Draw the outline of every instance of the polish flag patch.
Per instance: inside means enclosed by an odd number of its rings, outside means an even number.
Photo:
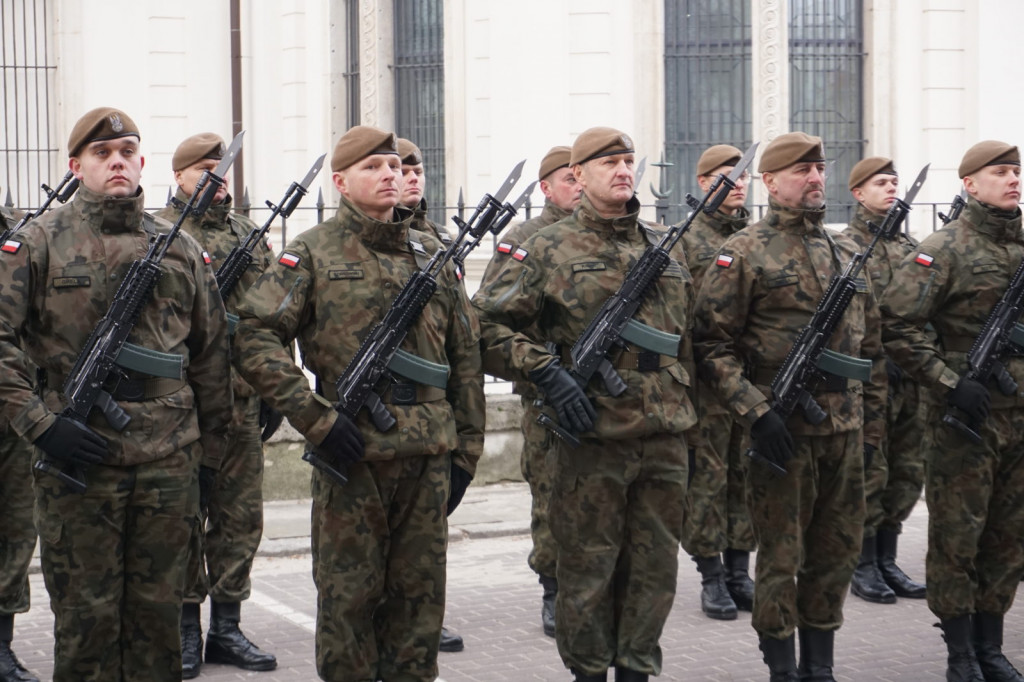
[[[270,240],[268,239],[266,242],[266,247],[269,252],[273,252],[273,248]]]
[[[462,268],[460,266],[456,265],[455,267],[455,271],[457,279],[457,280],[462,281],[464,277],[464,273]]]
[[[1,251],[8,253],[17,253],[21,247],[21,243],[16,241],[6,240],[0,248],[0,252]]]
[[[293,254],[287,252],[283,252],[278,262],[283,265],[290,268],[294,268],[298,265],[300,261],[300,257]]]
[[[512,255],[513,259],[521,262],[525,260],[529,253],[523,248],[518,248]]]
[[[720,267],[726,268],[730,267],[734,260],[732,256],[721,254],[716,258],[716,264]]]
[[[511,243],[502,242],[497,245],[497,252],[505,254],[509,254],[513,251],[514,247]]]
[[[933,263],[934,259],[933,257],[920,251],[917,255],[914,260],[914,262],[923,266],[927,267],[931,267]]]
[[[203,259],[206,264],[211,264],[212,260],[208,252],[204,250],[202,253]]]

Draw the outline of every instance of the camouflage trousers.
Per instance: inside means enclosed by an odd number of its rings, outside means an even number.
[[[521,458],[521,470],[525,481],[529,484],[531,492],[531,527],[532,547],[528,560],[529,565],[539,576],[556,577],[557,555],[557,548],[549,523],[549,511],[552,483],[551,462],[549,461],[552,449],[551,433],[536,421],[540,410],[533,405],[534,399],[525,397],[522,400],[523,413],[521,428],[523,436],[523,446]]]
[[[867,511],[865,522],[865,536],[873,536],[881,526],[898,531],[921,496],[925,477],[924,466],[925,452],[924,443],[926,435],[925,422],[927,412],[920,399],[918,386],[908,380],[903,382],[888,404],[886,438],[880,452],[876,452],[871,465],[865,473],[865,491]]]
[[[793,435],[797,454],[786,464],[787,476],[776,475],[760,464],[752,463],[748,473],[749,505],[758,546],[752,624],[759,634],[784,640],[800,626],[829,631],[838,629],[843,621],[842,608],[860,552],[865,508],[863,482],[863,452],[861,430],[827,436]]]
[[[1004,614],[1010,609],[1024,568],[1024,550],[1021,539],[1024,535],[1024,409],[994,409],[981,431],[983,443],[975,445],[941,422],[939,411],[933,411],[936,417],[929,425],[934,435],[928,454],[926,497],[929,514],[929,539],[926,563],[927,597],[929,608],[938,618],[949,619],[977,612]]]
[[[35,474],[36,514],[40,540],[42,570],[54,617],[54,682],[161,682],[181,679],[180,617],[186,565],[185,556],[198,504],[198,465],[202,450],[197,442],[154,462],[128,467],[94,466],[85,471],[86,493],[75,494],[55,478],[41,474]]]
[[[687,478],[687,446],[683,434],[663,434],[640,439],[617,441],[586,440],[576,449],[556,440],[554,483],[551,505],[551,527],[558,545],[556,617],[556,642],[565,666],[593,675],[616,665],[655,675],[660,673],[662,662],[660,636],[674,600],[678,566],[678,551]]]
[[[313,575],[317,590],[316,660],[319,677],[329,682],[427,682],[438,676],[437,657],[445,605],[447,522],[444,512],[450,485],[450,457],[446,454],[357,463],[349,468],[349,482],[342,488],[314,469],[313,476],[312,543]]]
[[[0,439],[0,520],[0,579],[0,616],[28,612],[30,605],[28,571],[36,541],[36,532],[32,514],[33,497],[31,469],[32,446],[7,428]]]
[[[198,517],[190,544],[185,599],[188,603],[202,603],[208,595],[216,602],[239,602],[248,598],[251,590],[250,571],[262,536],[263,526],[263,499],[262,492],[264,457],[259,424],[259,397],[240,398],[234,402],[233,417],[227,449],[210,497],[207,517]]]
[[[700,409],[701,442],[695,446],[690,481],[685,498],[682,543],[684,550],[692,556],[709,557],[717,555],[730,548],[752,552],[756,548],[746,500],[746,473],[749,459],[745,455],[749,440],[747,428],[708,391],[701,392]]]

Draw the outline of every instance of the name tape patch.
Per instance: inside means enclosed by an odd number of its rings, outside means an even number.
[[[91,280],[89,276],[65,276],[63,277],[57,277],[52,280],[54,288],[63,288],[86,287],[91,286]]]

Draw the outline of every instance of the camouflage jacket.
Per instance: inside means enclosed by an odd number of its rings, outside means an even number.
[[[408,228],[413,216],[407,209],[396,209],[400,220],[385,223],[367,217],[343,198],[336,216],[299,235],[247,292],[239,308],[240,321],[235,340],[239,370],[271,406],[281,411],[312,443],[321,443],[337,417],[332,405],[335,383],[358,350],[363,339],[383,317],[406,282],[418,267],[410,240],[415,240],[431,253],[441,245],[431,236]],[[452,450],[455,463],[472,473],[482,450],[485,411],[479,343],[479,323],[451,266],[446,266],[438,280],[438,288],[401,347],[425,360],[450,366],[447,388],[439,398],[425,397],[415,405],[390,404],[390,390],[381,394],[387,408],[398,424],[386,433],[379,432],[362,409],[356,419],[366,443],[366,459],[372,461],[407,456],[441,454]],[[314,374],[324,397],[310,389],[307,377],[287,353],[293,339],[297,339],[304,366]]]
[[[496,376],[526,382],[530,371],[547,365],[553,359],[544,342],[557,343],[565,355],[607,299],[618,290],[626,274],[648,247],[651,236],[646,226],[638,220],[639,202],[632,198],[626,217],[600,218],[585,195],[572,216],[540,230],[518,247],[499,274],[476,293],[474,303],[480,314],[484,345],[485,370]],[[692,308],[695,295],[681,246],[675,245],[672,262],[646,296],[634,319],[651,327],[680,337],[676,358],[659,356],[664,362],[654,371],[621,368],[617,370],[629,388],[617,398],[611,396],[597,376],[585,388],[595,403],[598,415],[592,437],[611,439],[629,439],[660,433],[682,433],[697,421],[690,393],[692,365]]]
[[[0,232],[14,227],[24,214],[20,212],[2,205],[0,205]]]
[[[413,218],[409,228],[430,234],[440,240],[446,247],[451,241],[451,236],[445,228],[431,220],[427,217],[428,209],[425,199],[421,199],[417,205],[412,210]]]
[[[705,277],[697,302],[695,342],[702,375],[732,409],[751,424],[769,410],[770,383],[834,277],[852,256],[855,249],[840,236],[829,238],[822,223],[824,212],[786,209],[772,201],[766,217],[728,239]],[[877,304],[867,282],[862,283],[827,347],[842,354],[873,360],[872,381],[866,384],[851,379],[847,390],[838,392],[815,391],[814,397],[829,416],[817,427],[806,422],[799,409],[786,422],[793,434],[822,435],[852,431],[863,426],[865,441],[877,447],[884,435],[886,380]]]
[[[82,186],[72,201],[28,223],[0,254],[0,318],[6,322],[0,330],[0,402],[16,433],[33,442],[54,422],[53,414],[64,408],[60,389],[98,321],[105,314],[129,266],[148,251],[151,232],[170,228],[165,222],[143,216],[143,192],[127,199],[105,197]],[[180,232],[161,263],[162,275],[129,340],[145,348],[183,356],[186,382],[171,392],[137,402],[118,402],[132,420],[121,434],[113,430],[97,409],[89,418],[89,426],[110,442],[109,464],[125,466],[157,460],[199,439],[204,449],[204,464],[219,468],[231,415],[228,342],[225,314],[213,274],[194,239]],[[40,398],[34,390],[36,377],[25,369],[27,359],[47,372],[48,380]],[[128,372],[133,378],[146,379],[146,375]]]
[[[980,203],[970,197],[960,217],[928,237],[898,265],[880,303],[885,323],[883,330],[886,351],[901,368],[934,392],[944,394],[955,387],[961,374],[966,371],[966,354],[1006,289],[1012,276],[1024,257],[1024,236],[1020,209],[1010,214]],[[1005,396],[998,390],[990,390],[993,408],[1024,406],[1024,394]],[[1018,381],[1024,381],[1024,357],[1012,356],[1005,360],[1007,370]],[[937,341],[929,336],[925,326],[929,321],[937,334]]]
[[[686,254],[689,269],[694,281],[695,289],[699,291],[705,273],[717,255],[720,248],[729,236],[745,228],[749,224],[750,214],[745,208],[740,208],[735,215],[730,216],[719,211],[710,216],[702,211],[695,217],[689,229],[682,237],[683,248]]]
[[[199,220],[192,215],[182,223],[181,229],[196,239],[209,257],[211,267],[215,273],[234,248],[244,242],[249,233],[258,227],[254,222],[243,216],[231,213],[232,201],[229,195],[225,201],[210,206]],[[272,261],[269,245],[261,242],[254,248],[252,261],[225,302],[227,312],[234,314],[245,292],[270,265]],[[189,198],[179,189],[166,206],[154,215],[173,223],[178,220]],[[238,374],[232,366],[232,388],[235,397],[245,398],[255,395],[254,390]]]
[[[503,233],[483,275],[480,288],[488,287],[499,276],[506,261],[519,245],[539,230],[567,217],[573,214],[561,208],[548,200],[545,204],[543,211],[540,215],[513,226]],[[532,400],[538,396],[538,392],[531,382],[520,382],[513,383],[513,392],[521,395],[528,400]]]
[[[870,258],[865,265],[870,277],[876,299],[880,297],[892,279],[894,269],[917,245],[917,241],[900,231],[893,239],[879,239]],[[854,242],[861,251],[867,247],[874,237],[874,233],[868,225],[868,221],[877,227],[884,221],[884,214],[876,214],[870,211],[861,204],[858,204],[853,218],[842,234]]]

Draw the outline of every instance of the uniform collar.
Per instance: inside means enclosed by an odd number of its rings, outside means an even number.
[[[407,249],[409,227],[414,218],[414,211],[399,205],[394,208],[392,221],[379,221],[368,216],[362,212],[342,195],[337,217],[345,228],[352,231],[364,245],[371,249],[380,250],[402,251]]]
[[[201,227],[207,229],[216,229],[225,230],[229,228],[228,217],[232,207],[232,198],[229,193],[222,202],[211,204],[203,214],[199,222]],[[180,212],[183,211],[188,202],[189,198],[179,187],[169,203]]]
[[[764,219],[768,225],[779,230],[801,235],[823,232],[823,220],[826,211],[825,207],[818,209],[799,209],[783,207],[773,199],[769,197],[769,210]]]
[[[92,191],[83,184],[76,193],[73,201],[87,226],[103,232],[112,233],[128,232],[142,229],[142,222],[144,210],[144,195],[141,186],[133,196],[124,198],[114,197]]]
[[[966,223],[979,232],[999,241],[1024,241],[1024,237],[1021,233],[1022,215],[1020,208],[1016,208],[1012,211],[1005,211],[978,201],[972,197],[968,197],[967,204],[960,216],[959,220]]]
[[[595,209],[585,193],[581,196],[581,201],[574,214],[581,225],[600,232],[605,232],[628,237],[636,232],[640,205],[639,201],[634,195],[626,204],[626,215],[609,218],[601,216]]]
[[[541,215],[542,218],[550,223],[557,222],[567,217],[572,214],[572,211],[568,211],[558,206],[551,201],[546,199]]]
[[[711,227],[714,231],[722,236],[728,237],[745,228],[749,222],[750,213],[745,207],[741,207],[734,215],[729,215],[720,210],[716,211],[713,215],[708,215],[702,211],[699,216],[703,223]]]

